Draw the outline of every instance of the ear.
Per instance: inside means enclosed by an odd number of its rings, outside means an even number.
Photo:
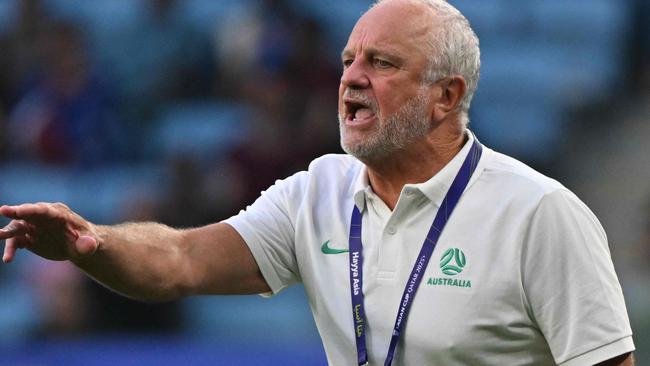
[[[443,121],[451,114],[455,112],[463,97],[465,96],[467,87],[466,83],[463,77],[458,75],[442,79],[436,82],[437,86],[436,100],[433,111],[433,117],[434,121]]]

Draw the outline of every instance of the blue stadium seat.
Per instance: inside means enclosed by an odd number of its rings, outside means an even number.
[[[11,346],[25,342],[31,335],[31,331],[38,323],[37,311],[34,299],[30,295],[31,293],[24,283],[24,279],[18,276],[14,276],[10,278],[4,277],[0,286],[0,290],[3,300],[3,309],[0,313],[0,331],[0,345],[7,346]],[[17,258],[11,267],[18,269],[26,269],[17,264],[24,260],[24,255],[15,257]]]
[[[217,158],[224,152],[247,136],[249,112],[245,106],[226,103],[202,102],[185,102],[169,107],[161,113],[150,141],[147,142],[148,150],[156,156],[163,158],[167,158],[179,155],[190,155],[203,161]]]
[[[256,1],[250,0],[184,0],[179,2],[179,5],[182,5],[182,16],[186,19],[201,31],[209,34],[215,31],[215,26],[220,23],[223,19],[233,12],[240,10],[245,11],[249,8],[255,5]]]
[[[320,343],[315,325],[307,303],[303,286],[294,286],[285,290],[279,295],[271,299],[265,299],[259,296],[201,297],[188,298],[183,302],[188,335],[205,339],[223,339],[226,335],[232,340],[240,339],[255,343],[258,336],[260,340],[268,338],[268,334],[273,334],[274,342],[281,344],[306,343],[315,345]],[[256,329],[255,334],[250,334],[249,329]]]
[[[146,0],[118,0],[104,1],[99,4],[90,1],[78,0],[45,0],[46,7],[56,18],[67,19],[78,21],[87,26],[91,32],[100,31],[109,31],[122,28],[135,22],[142,17],[146,8]]]
[[[584,42],[608,43],[617,42],[626,31],[629,25],[628,18],[629,2],[617,0],[575,0],[571,1],[557,0],[535,0],[528,3],[532,10],[533,27],[539,32],[565,42],[573,40]]]
[[[12,21],[14,17],[15,9],[16,4],[15,1],[9,0],[0,0],[0,33],[7,31],[12,25]]]
[[[471,122],[470,126],[487,145],[497,150],[513,156],[525,162],[533,164],[545,164],[555,157],[555,153],[565,128],[562,124],[567,123],[562,114],[562,108],[555,104],[540,103],[534,100],[520,101],[506,104],[493,103],[478,97],[471,113]]]
[[[476,33],[481,37],[497,33],[503,35],[502,30],[507,28],[516,18],[512,12],[522,8],[518,7],[507,8],[505,3],[501,0],[486,1],[464,0],[452,0],[448,1],[457,8],[469,21]]]
[[[138,195],[158,193],[157,189],[163,189],[164,168],[157,165],[142,165],[136,166],[122,165],[106,166],[96,169],[86,170],[71,168],[55,168],[46,166],[17,164],[0,167],[0,201],[4,204],[13,204],[44,201],[49,202],[64,202],[83,216],[93,221],[103,223],[113,223],[120,219],[126,203]]]

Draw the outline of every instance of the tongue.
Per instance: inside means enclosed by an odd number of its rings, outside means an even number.
[[[368,108],[361,108],[357,110],[355,114],[355,119],[365,119],[370,117],[374,115],[374,113]]]

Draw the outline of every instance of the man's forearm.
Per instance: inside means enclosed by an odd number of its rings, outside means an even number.
[[[218,223],[181,231],[158,223],[129,223],[113,226],[102,226],[94,225],[81,217],[63,203],[32,203],[15,206],[0,206],[0,215],[14,219],[8,225],[0,230],[0,239],[6,240],[2,261],[10,263],[19,249],[28,249],[37,255],[50,260],[70,260],[100,283],[126,296],[147,301],[166,301],[193,294],[249,294],[266,292],[270,290],[249,248],[238,232],[227,223]]]
[[[595,366],[633,366],[635,365],[634,358],[632,353],[627,353],[611,359],[600,363]]]
[[[98,240],[98,249],[93,255],[72,261],[90,276],[110,289],[129,297],[145,301],[163,301],[172,300],[187,294],[189,284],[190,268],[184,263],[185,259],[183,244],[183,232],[158,223],[126,223],[121,225],[111,226],[94,226],[92,230],[96,233]]]

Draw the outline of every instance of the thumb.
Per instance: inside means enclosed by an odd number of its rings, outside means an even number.
[[[82,235],[75,241],[75,250],[79,256],[85,256],[93,254],[97,250],[98,246],[97,240],[93,237],[88,235]]]

